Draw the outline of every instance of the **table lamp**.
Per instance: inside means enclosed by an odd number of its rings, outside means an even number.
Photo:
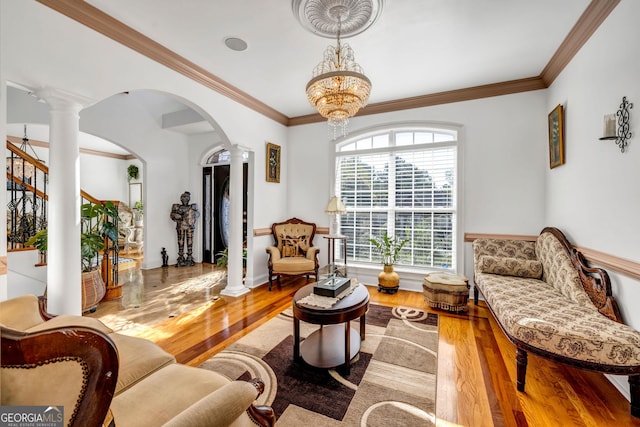
[[[346,208],[340,199],[336,196],[332,196],[324,212],[332,216],[332,220],[330,224],[330,234],[332,235],[337,234],[337,226],[338,228],[337,219],[337,215],[346,213]]]

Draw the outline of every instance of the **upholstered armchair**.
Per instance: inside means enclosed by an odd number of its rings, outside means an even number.
[[[292,218],[282,222],[273,224],[271,228],[275,246],[266,247],[266,251],[269,256],[268,262],[269,278],[269,290],[272,290],[273,275],[277,276],[278,286],[280,285],[280,276],[285,275],[293,276],[306,275],[308,281],[310,275],[314,275],[317,282],[319,265],[318,260],[319,249],[313,246],[313,240],[317,226],[313,223],[309,223],[296,218]]]
[[[118,206],[119,225],[118,236],[118,244],[119,248],[123,248],[125,253],[129,253],[132,249],[136,252],[141,253],[142,251],[143,243],[142,230],[135,227],[134,213],[133,209],[123,202],[120,202]]]
[[[0,302],[0,406],[50,406],[55,422],[60,416],[67,427],[105,426],[145,427],[149,426],[194,427],[256,427],[274,427],[275,415],[270,407],[256,404],[255,400],[264,390],[264,382],[259,379],[233,381],[217,372],[176,363],[175,357],[147,339],[118,334],[95,318],[70,315],[52,316],[46,313],[44,299],[31,294]]]

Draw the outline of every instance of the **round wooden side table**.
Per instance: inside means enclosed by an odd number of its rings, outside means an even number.
[[[359,352],[361,340],[365,340],[365,317],[369,303],[369,293],[364,285],[357,286],[352,293],[339,301],[332,307],[327,309],[305,305],[298,303],[301,299],[313,293],[313,284],[305,286],[297,291],[293,298],[294,334],[294,360],[303,360],[311,366],[323,368],[330,368],[343,366],[346,373],[350,373],[351,361]],[[300,339],[300,321],[322,325],[319,329],[310,334],[301,344]],[[351,333],[350,321],[360,317],[360,335],[355,330]]]

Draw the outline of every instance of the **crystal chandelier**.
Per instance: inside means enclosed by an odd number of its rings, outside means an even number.
[[[18,179],[27,183],[31,183],[32,178],[36,172],[36,166],[31,161],[23,159],[12,153],[6,159],[6,166],[7,172],[18,178]],[[29,156],[28,149],[31,151],[33,159],[41,163],[45,162],[40,159],[31,145],[27,136],[27,126],[25,123],[24,128],[24,137],[22,138],[22,142],[19,148]]]
[[[306,92],[309,102],[324,117],[328,119],[329,126],[333,128],[333,137],[336,138],[337,130],[341,128],[342,136],[346,136],[346,128],[349,118],[353,116],[368,103],[371,87],[371,82],[363,73],[362,68],[355,61],[353,51],[349,45],[341,43],[341,28],[343,16],[348,12],[345,6],[338,6],[331,7],[330,14],[338,22],[337,33],[337,46],[330,46],[325,50],[323,61],[315,67],[312,78],[306,86]]]

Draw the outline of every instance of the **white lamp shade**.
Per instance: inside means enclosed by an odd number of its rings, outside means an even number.
[[[332,196],[325,210],[326,214],[334,214],[332,215],[342,214],[346,213],[346,208],[345,206],[337,196]]]

